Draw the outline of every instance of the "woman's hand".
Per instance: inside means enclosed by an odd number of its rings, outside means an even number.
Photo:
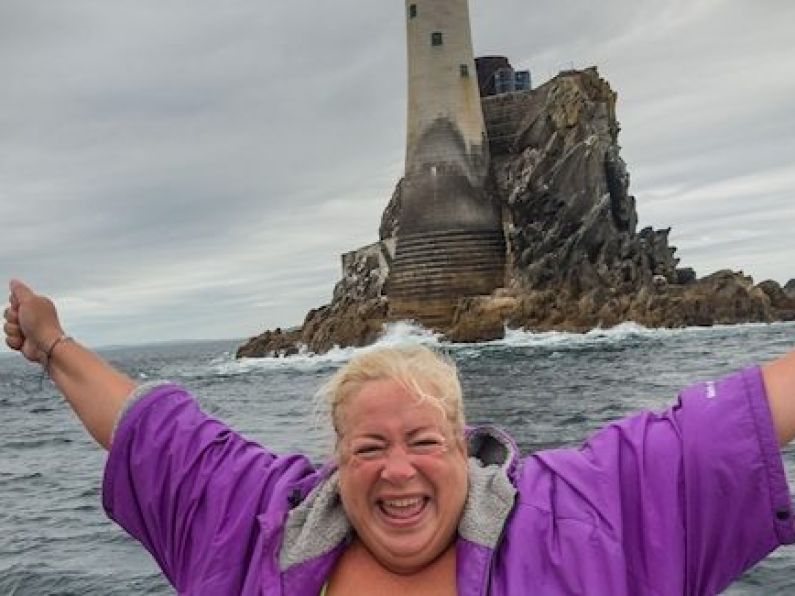
[[[10,293],[9,304],[4,313],[5,323],[4,328],[6,343],[10,348],[21,352],[28,360],[45,364],[46,355],[55,342],[63,333],[56,309],[52,301],[45,297],[37,295],[25,284],[17,280],[11,280],[9,284]]]
[[[11,349],[19,351],[30,361],[38,362],[45,366],[49,375],[76,413],[88,431],[101,446],[110,448],[113,427],[125,401],[135,387],[131,379],[111,366],[96,354],[74,341],[57,341],[64,336],[56,308],[51,300],[32,291],[28,286],[17,280],[9,282],[10,294],[10,304],[5,310],[5,325],[6,343]]]

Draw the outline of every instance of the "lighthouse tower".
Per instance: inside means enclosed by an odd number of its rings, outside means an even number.
[[[499,208],[485,191],[489,168],[488,145],[473,54],[469,19],[468,0],[406,0],[408,72],[408,101],[405,176],[398,219],[396,251],[386,286],[393,318],[413,318],[429,326],[443,326],[450,323],[457,298],[489,293],[504,282],[505,246]]]
[[[481,187],[489,166],[485,126],[481,106],[470,31],[468,0],[408,0],[407,5],[408,92],[407,141],[406,154],[406,175],[415,175],[435,165],[456,164],[474,185]]]

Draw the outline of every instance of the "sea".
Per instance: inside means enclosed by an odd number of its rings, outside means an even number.
[[[699,381],[713,379],[755,363],[768,361],[795,347],[795,323],[779,323],[670,330],[648,329],[632,324],[580,334],[509,331],[503,340],[474,344],[448,344],[424,329],[405,324],[393,325],[379,343],[386,346],[417,342],[439,348],[456,359],[461,372],[468,422],[493,422],[510,430],[524,452],[578,444],[602,425],[640,410],[667,409],[682,388]],[[0,595],[117,595],[174,593],[148,552],[107,519],[101,506],[100,489],[105,453],[91,441],[52,384],[32,365],[13,353],[0,355]],[[332,445],[323,409],[314,396],[324,381],[358,351],[354,349],[335,349],[324,355],[301,354],[283,359],[233,359],[239,341],[206,341],[104,348],[98,351],[110,362],[140,382],[161,379],[179,382],[196,395],[204,409],[250,438],[279,452],[303,451],[319,463],[327,459]],[[795,547],[784,547],[773,553],[733,584],[725,595],[795,595]],[[795,450],[787,449],[783,455],[790,480],[795,479]]]

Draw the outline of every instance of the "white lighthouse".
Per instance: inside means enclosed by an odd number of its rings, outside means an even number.
[[[397,221],[397,245],[386,286],[392,318],[412,318],[432,327],[443,327],[450,323],[458,298],[489,293],[504,282],[505,244],[499,207],[486,190],[489,171],[488,145],[473,53],[467,0],[407,0],[406,7],[408,78],[407,139],[405,172]]]
[[[408,84],[407,140],[406,153],[406,175],[412,175],[438,163],[455,163],[466,173],[473,185],[481,185],[488,169],[488,155],[485,128],[474,60],[467,0],[408,0],[406,4],[407,26]]]

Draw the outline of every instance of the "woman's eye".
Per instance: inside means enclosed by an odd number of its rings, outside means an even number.
[[[358,447],[354,450],[354,454],[360,457],[365,457],[363,458],[378,456],[383,452],[383,447],[373,445],[369,445],[365,446]]]
[[[443,443],[438,439],[428,438],[426,439],[422,439],[415,441],[411,444],[411,447],[416,450],[427,451],[434,450],[440,447]]]

